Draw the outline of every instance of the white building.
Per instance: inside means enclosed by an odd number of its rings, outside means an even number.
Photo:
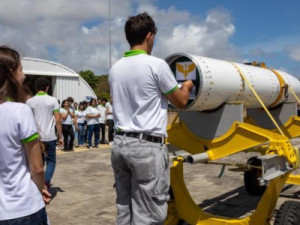
[[[26,76],[25,85],[27,85],[33,94],[37,93],[36,92],[34,86],[34,81],[38,78],[42,76],[49,79],[52,85],[51,90],[49,90],[49,94],[55,97],[61,101],[65,99],[70,96],[74,98],[75,101],[80,102],[78,101],[88,100],[91,98],[96,98],[96,95],[92,89],[89,85],[81,76],[71,69],[64,66],[55,62],[34,58],[25,57],[22,59],[23,71]]]

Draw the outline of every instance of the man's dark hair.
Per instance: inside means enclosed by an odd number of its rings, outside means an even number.
[[[126,22],[125,26],[125,30],[126,38],[131,47],[135,45],[141,44],[145,39],[148,33],[151,32],[152,34],[156,34],[157,30],[157,28],[151,16],[144,12],[135,16],[130,16]]]
[[[50,81],[47,79],[43,77],[39,78],[35,81],[35,87],[36,91],[46,91],[47,87],[51,86],[50,85]]]
[[[69,97],[68,96],[67,101],[70,102],[74,103],[74,98],[73,97]]]

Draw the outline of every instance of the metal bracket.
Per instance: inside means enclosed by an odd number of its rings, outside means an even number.
[[[272,155],[264,155],[257,158],[260,159],[262,163],[262,177],[258,179],[260,179],[262,183],[266,181],[268,182],[269,181],[273,179],[282,175],[283,175],[289,171],[293,170],[292,169],[289,165],[289,164],[286,158],[282,156]]]

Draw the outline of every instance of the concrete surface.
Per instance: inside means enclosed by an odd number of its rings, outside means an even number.
[[[58,151],[57,164],[56,170],[52,181],[53,185],[51,189],[53,196],[53,200],[47,207],[47,211],[52,225],[82,225],[115,224],[116,209],[115,204],[115,200],[116,196],[113,188],[114,180],[110,160],[110,149],[108,145],[101,145],[99,149],[88,150],[84,149],[75,149],[75,152],[70,152],[66,153]],[[207,211],[215,214],[232,217],[243,217],[249,215],[256,207],[260,197],[249,196],[243,186],[243,172],[230,172],[226,166],[225,174],[220,178],[216,178],[219,174],[221,167],[217,165],[195,164],[197,165],[185,165],[184,170],[186,184],[195,202]],[[300,187],[290,185],[286,185],[277,204],[277,208],[286,200],[300,200]],[[254,153],[240,153],[221,160],[224,162],[246,162]]]

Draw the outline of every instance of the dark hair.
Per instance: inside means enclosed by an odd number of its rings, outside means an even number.
[[[14,74],[17,70],[21,62],[19,53],[13,49],[6,46],[0,46],[0,104],[8,100],[6,99],[11,99],[16,102],[25,102],[26,100],[26,96],[23,89],[21,84],[17,81]]]
[[[80,102],[78,106],[79,109],[81,105],[82,106],[84,107],[85,106],[84,102]]]
[[[134,16],[130,16],[126,22],[125,26],[125,30],[126,38],[131,47],[142,43],[145,39],[148,33],[156,34],[157,32],[157,28],[151,16],[150,16],[145,12]]]
[[[107,98],[102,98],[101,101],[105,101],[108,102]]]
[[[42,78],[38,78],[35,82],[35,87],[36,91],[46,91],[47,87],[51,86],[50,85],[50,81],[48,79],[41,77]]]
[[[66,99],[62,101],[61,107],[64,108],[64,103],[69,101]]]
[[[66,99],[68,102],[72,102],[73,104],[74,100],[73,97],[69,97]]]
[[[95,101],[97,105],[97,102],[95,98],[91,98],[89,104],[91,105],[93,100],[94,101]]]

